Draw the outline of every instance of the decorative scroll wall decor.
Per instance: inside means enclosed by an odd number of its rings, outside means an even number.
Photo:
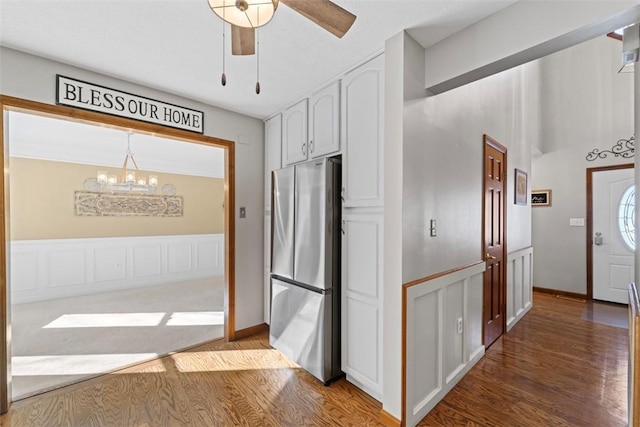
[[[586,161],[593,161],[597,159],[605,159],[608,155],[612,155],[615,157],[630,158],[634,156],[634,136],[632,136],[628,139],[622,139],[618,140],[616,144],[612,146],[611,150],[606,150],[600,151],[599,149],[595,149],[588,153],[586,157]]]
[[[91,192],[75,191],[75,216],[146,216],[169,217],[178,217],[183,215],[183,201],[182,196],[152,195],[144,194],[114,194]]]

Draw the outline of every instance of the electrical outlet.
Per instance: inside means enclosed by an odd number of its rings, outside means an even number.
[[[463,332],[463,320],[462,318],[458,318],[457,321],[457,331],[458,335],[461,335]]]

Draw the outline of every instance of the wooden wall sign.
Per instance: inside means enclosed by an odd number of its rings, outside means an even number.
[[[56,104],[79,108],[176,128],[203,134],[204,113],[199,111],[140,96],[94,84],[57,75],[56,84]]]
[[[75,191],[75,212],[76,216],[146,216],[169,217],[178,217],[183,215],[183,204],[182,196],[151,195],[145,194],[117,194],[79,191]]]

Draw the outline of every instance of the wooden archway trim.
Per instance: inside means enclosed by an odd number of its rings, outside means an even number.
[[[93,124],[129,129],[141,133],[171,138],[185,142],[202,144],[225,149],[225,188],[224,192],[225,204],[225,269],[224,338],[232,342],[235,338],[235,220],[233,213],[235,209],[235,147],[233,141],[226,140],[163,126],[105,114],[38,102],[4,95],[0,95],[0,153],[0,165],[4,165],[4,174],[0,174],[0,190],[5,188],[6,176],[9,172],[7,155],[8,151],[5,142],[5,119],[7,111],[16,111]],[[8,390],[10,355],[8,351],[8,338],[10,334],[10,323],[8,318],[7,255],[8,220],[6,212],[5,190],[0,192],[0,342],[4,344],[0,345],[0,414],[7,413],[11,402]]]

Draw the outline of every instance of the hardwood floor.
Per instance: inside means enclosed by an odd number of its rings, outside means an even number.
[[[483,358],[428,415],[418,426],[549,426],[610,427],[627,425],[627,395],[628,329],[610,326],[593,318],[594,304],[559,298],[551,295],[534,293],[534,307],[508,334],[502,337],[488,350]],[[627,314],[625,308],[620,307],[616,314],[609,310],[610,317],[624,318]]]
[[[380,404],[344,380],[339,380],[327,387],[298,367],[268,345],[268,334],[264,334],[231,343],[219,341],[75,385],[14,403],[8,415],[0,417],[0,426],[88,426],[131,427],[207,426],[379,426]]]
[[[0,418],[1,426],[118,426],[155,427],[180,426],[379,426],[380,404],[341,378],[327,388],[269,347],[266,333],[233,343],[216,342],[42,395],[16,402],[12,406],[9,414]],[[626,426],[627,354],[627,330],[589,320],[585,314],[588,304],[536,293],[533,308],[509,333],[498,340],[470,372],[420,424],[420,426]]]

